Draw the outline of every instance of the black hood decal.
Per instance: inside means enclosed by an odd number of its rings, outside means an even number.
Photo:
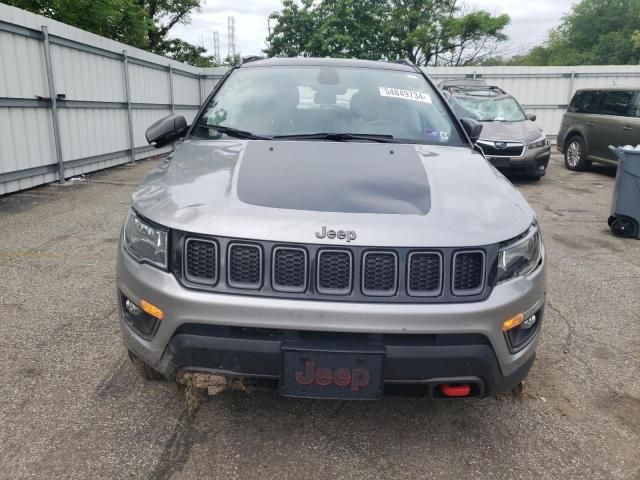
[[[425,215],[430,211],[430,193],[428,179],[420,156],[412,145],[362,143],[358,142],[322,142],[275,141],[271,142],[249,142],[240,163],[237,184],[237,196],[244,203],[266,207],[286,209],[329,212]]]

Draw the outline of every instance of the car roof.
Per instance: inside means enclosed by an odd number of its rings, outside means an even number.
[[[287,66],[322,66],[345,67],[368,68],[377,69],[407,71],[415,72],[417,67],[407,63],[391,63],[379,61],[351,59],[335,58],[301,57],[284,58],[276,57],[262,59],[252,59],[241,64],[240,68],[270,67]]]
[[[609,91],[640,91],[640,88],[636,87],[630,87],[614,87],[592,88],[584,88],[576,90],[576,94],[581,92],[598,91],[606,92]]]
[[[454,79],[450,80],[443,80],[438,84],[439,88],[458,87],[489,87],[486,81],[482,79]]]

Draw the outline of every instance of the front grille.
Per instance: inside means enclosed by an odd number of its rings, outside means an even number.
[[[197,239],[188,239],[185,246],[185,275],[188,280],[197,283],[209,285],[214,285],[217,280],[218,260],[217,243],[213,241]]]
[[[382,296],[389,296],[395,294],[397,286],[397,257],[395,253],[389,252],[366,252],[363,259],[362,290],[365,295]]]
[[[492,145],[482,143],[478,144],[486,156],[493,157],[519,157],[523,155],[524,149],[524,145],[510,146],[500,149]]]
[[[464,252],[457,252],[454,256],[453,291],[454,295],[471,295],[476,294],[483,289],[484,279],[484,253],[481,251],[466,251]]]
[[[442,287],[442,257],[439,253],[431,252],[412,252],[409,256],[408,291],[409,295],[416,296],[432,296],[440,294]]]
[[[170,270],[184,287],[216,293],[324,301],[384,303],[454,303],[483,301],[490,294],[492,286],[488,281],[488,266],[495,264],[499,248],[498,244],[472,248],[458,248],[448,247],[424,249],[405,247],[375,249],[356,245],[332,246],[313,244],[280,244],[276,242],[217,237],[194,236],[186,232],[172,231]]]
[[[273,272],[272,282],[275,290],[287,292],[302,292],[306,290],[307,278],[307,257],[306,250],[299,248],[276,247],[274,250],[272,266]]]
[[[325,294],[344,295],[350,293],[352,285],[352,256],[350,252],[337,250],[321,250],[318,255],[318,273],[317,286],[318,292]]]
[[[262,252],[259,246],[248,244],[233,243],[229,248],[228,259],[228,282],[232,287],[255,289],[260,287],[262,282]]]

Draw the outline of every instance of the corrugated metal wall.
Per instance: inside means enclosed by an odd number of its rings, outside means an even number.
[[[167,150],[156,150],[147,145],[144,132],[150,124],[173,111],[192,121],[199,106],[224,73],[224,69],[200,69],[140,50],[16,8],[0,4],[0,195],[59,180],[59,155],[63,164],[65,178],[150,156]],[[435,81],[457,78],[483,78],[515,95],[530,113],[535,113],[541,126],[550,138],[555,138],[563,114],[575,89],[590,87],[640,86],[640,66],[595,66],[588,67],[430,67],[425,70]],[[47,70],[47,43],[49,48],[56,101],[51,100]],[[56,107],[60,134],[54,128],[54,102]],[[43,25],[47,30],[48,42],[44,41]]]
[[[489,84],[498,86],[516,97],[528,113],[537,114],[537,122],[551,140],[555,140],[564,113],[575,91],[584,88],[629,87],[640,88],[640,65],[628,66],[600,66],[548,67],[429,67],[424,69],[436,83],[446,79],[477,78],[485,79]]]
[[[52,80],[55,86],[57,119],[59,126],[59,148],[66,178],[161,153],[169,148],[157,150],[149,147],[143,133],[150,124],[173,111],[184,115],[190,122],[205,97],[225,71],[218,69],[200,69],[118,43],[19,9],[0,4],[0,195],[58,180],[59,170],[57,142],[53,119],[53,102],[50,98],[46,49],[50,52]],[[43,26],[47,29],[48,42],[44,41]],[[128,74],[129,99],[127,93],[125,68]]]

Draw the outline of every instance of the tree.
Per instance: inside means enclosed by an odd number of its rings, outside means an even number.
[[[264,51],[270,56],[329,56],[392,60],[405,57],[418,65],[435,64],[464,64],[490,52],[494,44],[507,38],[503,31],[510,21],[507,15],[495,16],[483,11],[465,11],[464,4],[457,0],[324,0],[317,2],[310,0],[284,0],[280,11],[272,14],[270,18],[277,22],[267,39],[268,48]]]
[[[145,11],[150,20],[148,32],[149,44],[149,50],[159,54],[163,54],[169,46],[170,41],[166,38],[171,28],[180,23],[185,24],[190,22],[190,13],[199,9],[200,4],[200,0],[135,0]]]
[[[91,32],[139,48],[147,48],[149,44],[147,34],[149,27],[149,20],[144,9],[134,0],[3,0],[9,4]]]
[[[188,43],[179,39],[170,39],[163,41],[162,53],[166,56],[191,65],[199,67],[210,67],[214,65],[214,57],[206,55],[206,48]]]
[[[640,62],[640,0],[583,0],[572,7],[571,11],[563,17],[559,27],[551,31],[546,45],[533,48],[528,54],[508,60],[508,64],[525,65],[590,65],[613,64],[636,64]]]
[[[9,4],[62,22],[126,44],[197,66],[213,66],[213,58],[205,55],[207,49],[178,39],[168,38],[171,28],[180,23],[189,23],[191,14],[199,8],[200,0],[4,0]]]

